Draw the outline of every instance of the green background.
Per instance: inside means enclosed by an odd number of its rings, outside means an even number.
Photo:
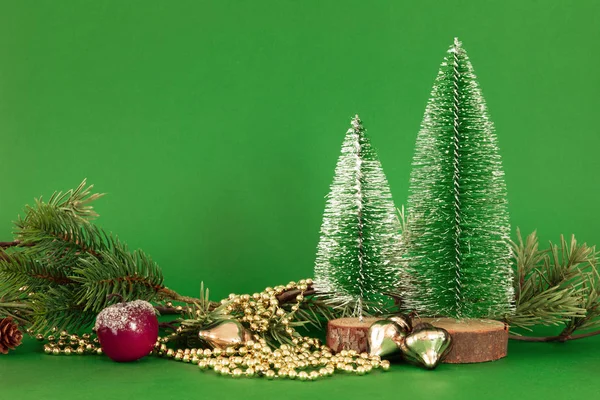
[[[196,295],[202,279],[217,299],[231,292],[249,292],[311,275],[324,203],[344,134],[354,113],[360,115],[378,152],[398,206],[404,203],[416,135],[438,66],[454,36],[461,38],[475,68],[497,130],[506,173],[512,224],[527,233],[537,228],[543,241],[574,232],[581,241],[599,244],[598,185],[600,135],[597,128],[600,84],[600,5],[595,1],[235,1],[0,1],[0,225],[0,240],[11,239],[11,221],[36,197],[76,186],[85,177],[107,196],[98,202],[99,224],[133,246],[142,248],[162,265],[167,284],[183,294]],[[567,398],[600,393],[593,370],[599,368],[597,338],[561,345],[512,343],[508,359],[485,365],[443,366],[433,373],[396,365],[392,373],[363,378],[342,376],[314,384],[232,381],[196,371],[190,366],[148,359],[133,365],[116,365],[103,358],[49,357],[39,354],[39,346],[29,343],[0,361],[0,378],[3,394],[53,399],[60,390],[63,398],[115,398],[116,394],[171,398],[232,395],[250,398],[273,396],[329,398],[345,395],[379,398],[406,396],[507,398],[523,393]]]

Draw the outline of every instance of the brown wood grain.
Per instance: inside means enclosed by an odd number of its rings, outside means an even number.
[[[444,318],[423,318],[421,322],[428,322],[435,326],[446,329],[450,334],[452,338],[452,347],[444,361],[446,363],[476,363],[497,360],[507,355],[508,333],[508,326],[501,322],[496,321],[479,319],[459,320]]]
[[[383,318],[364,318],[362,321],[357,318],[341,318],[328,321],[327,338],[327,346],[331,348],[334,353],[344,350],[354,350],[360,353],[368,351],[368,329],[374,322]]]

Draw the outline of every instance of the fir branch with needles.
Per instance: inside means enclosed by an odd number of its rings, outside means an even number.
[[[31,324],[33,311],[31,301],[27,292],[27,286],[20,287],[10,286],[4,283],[0,283],[0,317],[11,317],[21,325],[26,326]]]
[[[516,312],[505,320],[512,326],[531,330],[534,325],[563,326],[561,333],[555,336],[538,337],[511,335],[512,339],[537,342],[556,341],[562,342],[600,334],[600,331],[589,331],[600,328],[600,282],[597,266],[597,253],[594,247],[578,243],[573,235],[569,242],[561,235],[560,244],[551,243],[547,250],[540,250],[536,232],[531,233],[524,241],[519,230],[517,230],[517,241],[512,243],[514,257],[515,275],[514,284]],[[587,331],[576,335],[576,331]]]
[[[0,309],[1,314],[13,315],[17,309],[27,306],[27,321],[30,331],[43,333],[53,328],[74,330],[92,323],[97,313],[115,301],[109,295],[118,294],[126,301],[138,299],[157,302],[166,299],[194,303],[198,299],[182,296],[165,286],[161,268],[141,250],[130,251],[126,245],[91,222],[98,215],[93,209],[92,203],[104,195],[90,192],[93,186],[86,186],[85,179],[76,189],[54,193],[46,203],[40,198],[35,201],[34,206],[27,206],[25,215],[16,222],[16,239],[11,242],[3,242],[0,264],[0,293],[17,293],[19,288],[26,288],[28,295],[15,301],[1,303],[14,305],[10,308]]]

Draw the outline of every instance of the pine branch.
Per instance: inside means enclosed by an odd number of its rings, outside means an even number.
[[[90,204],[103,195],[90,193],[92,186],[87,187],[84,180],[76,189],[65,192],[55,192],[47,203],[38,198],[33,206],[26,207],[26,214],[16,222],[16,241],[4,242],[0,254],[0,277],[6,286],[13,291],[23,287],[34,294],[30,301],[33,305],[32,330],[46,330],[54,327],[74,329],[91,323],[97,312],[114,302],[108,295],[119,294],[127,301],[141,299],[149,301],[172,300],[194,302],[198,299],[182,296],[164,286],[162,273],[158,265],[140,250],[131,252],[116,238],[89,222],[97,216]],[[9,302],[11,309],[5,308],[6,313],[15,313],[17,308],[14,302]]]
[[[596,259],[590,260],[589,270],[580,271],[579,276],[582,282],[582,295],[580,299],[580,306],[586,310],[586,315],[582,317],[575,316],[570,318],[561,334],[563,336],[570,337],[576,330],[588,330],[600,327],[600,277],[596,265]]]
[[[120,294],[125,300],[140,299],[150,301],[158,301],[160,291],[164,289],[162,273],[158,265],[140,250],[129,252],[125,246],[114,238],[112,251],[103,251],[99,253],[99,257],[80,257],[71,277],[79,286],[77,297],[77,304],[84,305],[84,310],[100,311],[108,305],[107,296],[111,294]]]
[[[6,282],[0,273],[0,318],[11,317],[16,320],[22,325],[25,326],[29,325],[31,321],[32,307],[26,287],[15,288]]]
[[[26,287],[31,291],[43,290],[48,286],[53,286],[74,283],[66,274],[65,270],[51,265],[43,260],[36,260],[22,253],[13,253],[0,260],[0,276],[4,282],[8,285],[16,288],[21,287]]]
[[[549,336],[537,337],[514,335],[509,335],[509,339],[513,340],[531,342],[564,342],[574,340],[582,339],[598,335],[600,335],[600,330],[595,331],[581,334],[573,335],[565,335]]]
[[[5,242],[0,242],[0,248],[2,249],[6,249],[11,247],[22,246],[26,246],[19,240],[13,240],[15,241]]]
[[[16,222],[17,229],[16,234],[20,242],[20,246],[29,246],[23,249],[26,254],[37,257],[43,257],[54,261],[87,253],[98,258],[101,251],[109,250],[113,247],[112,238],[99,228],[88,221],[71,212],[57,206],[43,203],[38,199],[35,207],[27,207],[27,217]]]
[[[162,287],[158,292],[160,299],[177,301],[178,302],[182,302],[188,304],[192,304],[197,303],[200,299],[192,297],[181,295],[173,290],[167,287]]]
[[[300,290],[296,289],[292,290],[289,290],[284,292],[280,295],[278,297],[278,301],[281,303],[286,303],[292,300],[295,300],[296,296],[300,294],[301,292]],[[316,290],[311,286],[313,285],[309,285],[308,290],[304,291],[304,295],[305,297],[310,296],[316,294]]]
[[[91,192],[93,185],[86,186],[86,179],[84,179],[76,189],[72,189],[65,192],[54,192],[48,202],[49,205],[54,206],[65,213],[69,213],[82,219],[89,220],[96,218],[98,215],[90,204],[96,200],[104,196],[104,194],[94,193]]]
[[[73,332],[86,327],[92,324],[97,314],[96,312],[85,310],[83,305],[79,305],[77,302],[75,285],[66,285],[52,288],[44,292],[37,292],[32,298],[33,318],[33,322],[30,328],[32,332],[46,334],[55,329],[59,331],[64,330]]]
[[[515,277],[516,313],[505,320],[511,325],[528,329],[535,325],[555,325],[564,324],[564,330],[558,336],[532,337],[513,337],[513,339],[531,341],[567,341],[592,336],[596,333],[572,334],[578,330],[590,330],[600,326],[600,279],[596,268],[597,254],[594,247],[590,247],[585,244],[578,244],[573,235],[569,243],[561,235],[560,246],[550,243],[549,250],[539,250],[536,232],[531,233],[524,242],[518,229],[517,232],[517,242],[513,242],[515,269]]]

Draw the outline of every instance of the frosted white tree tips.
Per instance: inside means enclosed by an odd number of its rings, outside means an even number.
[[[389,186],[375,151],[372,147],[360,120],[357,114],[351,121],[351,127],[346,133],[326,203],[315,265],[315,289],[333,305],[344,308],[347,314],[361,316],[381,312],[388,301],[384,294],[392,291],[398,281],[398,271],[397,264],[394,260],[394,249],[398,240],[398,222]]]
[[[511,251],[509,241],[510,228],[503,168],[493,124],[489,118],[486,105],[467,54],[459,40],[455,39],[442,63],[429,100],[417,139],[410,180],[410,192],[408,202],[408,223],[403,238],[403,263],[401,294],[403,307],[425,316],[446,316],[458,318],[501,317],[513,311],[513,295],[510,261]]]

